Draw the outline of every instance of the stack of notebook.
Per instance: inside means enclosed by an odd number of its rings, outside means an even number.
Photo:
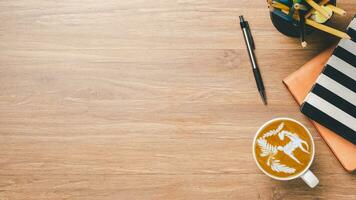
[[[303,66],[297,71],[289,76],[283,81],[297,101],[301,105],[301,111],[311,119],[314,125],[346,170],[353,172],[356,168],[356,93],[356,27],[356,18],[351,23],[347,31],[353,40],[341,40],[336,48],[330,48]]]

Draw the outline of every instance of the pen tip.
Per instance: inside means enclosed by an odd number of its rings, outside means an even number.
[[[267,102],[265,98],[262,98],[264,106],[265,105],[267,105]]]
[[[267,104],[266,96],[264,91],[260,91],[260,95],[263,103],[264,105],[268,105]]]

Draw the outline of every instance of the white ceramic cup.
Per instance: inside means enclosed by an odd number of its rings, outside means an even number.
[[[293,119],[289,118],[275,118],[269,121],[268,121],[261,126],[256,133],[256,134],[253,141],[253,146],[252,150],[254,159],[259,169],[263,172],[268,176],[272,178],[277,180],[281,180],[285,181],[294,179],[298,178],[302,178],[305,183],[312,188],[314,188],[319,182],[318,178],[312,173],[309,169],[314,159],[315,151],[315,146],[313,138],[309,130],[301,123]],[[278,177],[268,173],[262,168],[257,160],[255,150],[256,143],[257,137],[261,130],[271,123],[278,120],[285,120],[294,122],[300,125],[305,129],[308,134],[309,135],[312,146],[311,158],[308,164],[303,171],[289,177]]]

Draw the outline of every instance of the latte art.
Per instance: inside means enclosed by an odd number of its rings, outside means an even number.
[[[284,120],[277,120],[265,126],[257,135],[254,151],[257,160],[260,166],[268,173],[274,176],[281,177],[288,177],[299,173],[305,169],[310,162],[313,151],[311,143],[311,139],[305,129],[300,125],[292,121]]]
[[[269,131],[262,136],[258,139],[257,138],[257,143],[261,150],[260,157],[268,157],[266,163],[273,171],[278,172],[282,172],[292,174],[297,170],[282,163],[274,157],[275,155],[281,152],[285,154],[298,163],[301,164],[299,160],[294,156],[293,152],[298,148],[299,148],[304,152],[309,154],[308,150],[310,146],[304,140],[300,139],[298,135],[283,129],[285,123],[281,122],[277,129]],[[283,141],[287,137],[289,138],[290,142],[283,146],[274,146],[268,143],[268,137],[272,136],[277,135]],[[305,145],[306,149],[302,146]]]

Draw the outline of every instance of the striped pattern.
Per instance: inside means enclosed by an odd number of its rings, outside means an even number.
[[[351,40],[342,39],[325,66],[323,71],[318,78],[312,89],[304,101],[301,108],[302,113],[340,135],[354,144],[356,144],[356,18],[354,18],[348,28],[347,33],[351,36]]]

